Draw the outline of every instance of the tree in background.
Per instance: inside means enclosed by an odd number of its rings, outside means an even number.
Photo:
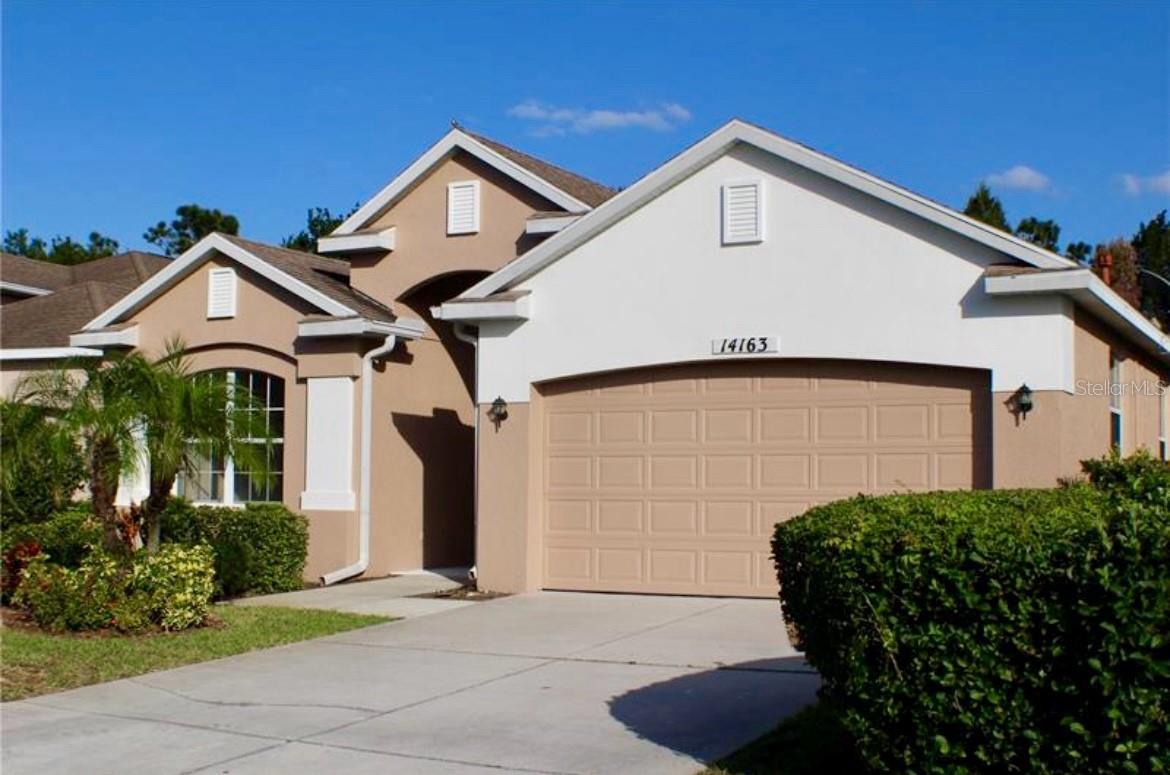
[[[176,207],[176,218],[169,223],[160,221],[144,233],[143,237],[147,242],[160,246],[167,256],[178,256],[208,234],[219,232],[234,235],[239,233],[239,221],[234,215],[224,213],[216,209],[206,209],[194,203]]]
[[[986,184],[980,183],[974,194],[969,198],[963,212],[970,217],[1006,232],[1011,232],[1002,204],[998,198],[993,195]]]
[[[1067,245],[1065,250],[1066,256],[1082,264],[1089,264],[1092,258],[1093,246],[1085,242],[1081,241],[1079,242],[1071,243]]]
[[[1015,235],[1049,251],[1057,252],[1059,246],[1060,226],[1053,220],[1040,220],[1034,217],[1029,217],[1020,221],[1016,228]]]
[[[331,233],[346,219],[358,209],[359,205],[355,205],[347,214],[334,216],[328,208],[312,208],[307,211],[306,228],[297,233],[284,238],[281,243],[284,247],[305,252],[313,253],[317,252],[317,243],[320,238]]]
[[[1106,244],[1097,246],[1092,267],[1095,273],[1102,277],[1111,288],[1137,309],[1142,309],[1142,297],[1139,276],[1137,254],[1130,242],[1123,238],[1117,238]]]
[[[118,242],[95,231],[89,234],[88,243],[84,244],[75,241],[70,237],[54,236],[48,244],[41,237],[30,237],[28,229],[22,228],[14,231],[6,231],[3,242],[3,250],[6,252],[56,264],[73,265],[117,254],[119,247]]]
[[[1141,223],[1131,243],[1137,254],[1138,265],[1170,281],[1170,223],[1167,218],[1167,213],[1164,209],[1148,222]],[[1170,328],[1170,287],[1158,279],[1143,275],[1142,282],[1144,312],[1157,318],[1164,327]]]

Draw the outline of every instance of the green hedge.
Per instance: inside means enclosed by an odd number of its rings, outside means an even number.
[[[1147,458],[1137,461],[1105,461],[1087,468],[1098,486],[1081,485],[1049,491],[988,491],[861,497],[819,507],[777,527],[773,543],[784,614],[795,625],[808,660],[823,675],[825,699],[837,709],[867,762],[876,770],[891,772],[980,772],[1102,773],[1167,771],[1170,760],[1170,469]]]
[[[2,547],[6,551],[19,544],[35,543],[54,563],[71,568],[77,568],[93,547],[101,548],[102,544],[102,529],[87,503],[80,502],[73,507],[55,514],[45,521],[33,524],[6,525],[3,532]]]
[[[217,594],[230,597],[248,593],[268,593],[301,589],[308,544],[308,524],[306,518],[277,503],[248,504],[243,508],[193,506],[180,500],[174,500],[163,516],[162,533],[164,540],[189,545],[208,543],[214,551]]]

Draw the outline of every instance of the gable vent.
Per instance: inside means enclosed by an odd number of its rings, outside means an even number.
[[[722,187],[722,244],[738,244],[759,242],[763,240],[763,186],[761,181],[752,181],[727,184]]]
[[[448,183],[447,234],[452,235],[475,233],[479,231],[479,180]]]
[[[233,318],[236,314],[237,284],[237,276],[235,270],[230,268],[215,268],[209,272],[208,289],[207,318]]]

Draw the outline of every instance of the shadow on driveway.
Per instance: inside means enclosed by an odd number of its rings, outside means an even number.
[[[802,658],[796,656],[747,662],[689,674],[633,690],[609,700],[610,714],[641,738],[705,762],[720,758],[770,731],[781,721],[816,701],[820,678]]]

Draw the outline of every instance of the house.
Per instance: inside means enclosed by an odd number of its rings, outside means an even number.
[[[1052,485],[1110,447],[1165,451],[1167,402],[1157,386],[1170,375],[1170,340],[1085,268],[744,121],[733,121],[619,192],[456,126],[320,243],[321,257],[214,233],[74,330],[70,347],[154,351],[181,334],[197,369],[223,371],[263,401],[279,445],[273,480],[259,480],[225,460],[210,460],[180,487],[187,498],[230,504],[279,499],[310,518],[309,576],[328,582],[424,567],[475,563],[481,587],[499,591],[560,589],[769,596],[776,593],[768,546],[773,524],[818,503],[867,491]]]

